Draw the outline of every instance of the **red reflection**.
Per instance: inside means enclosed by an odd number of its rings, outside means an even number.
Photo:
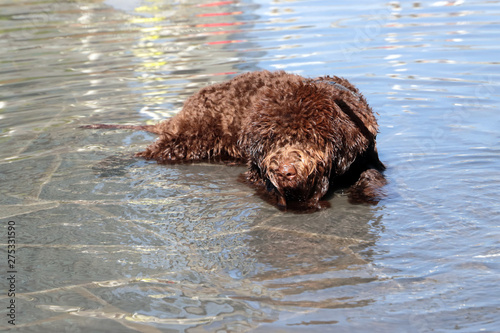
[[[213,23],[201,24],[197,24],[196,27],[219,27],[228,26],[239,25],[244,24],[241,22],[234,22],[230,23]]]
[[[238,15],[243,13],[240,11],[236,12],[230,12],[214,13],[210,13],[198,14],[195,16],[200,17],[210,17],[217,16],[234,15]]]
[[[210,74],[213,76],[227,75],[238,74],[238,72],[222,72],[218,73]]]
[[[215,2],[204,4],[200,4],[196,6],[198,7],[207,7],[218,6],[230,4],[234,3],[234,1],[220,1],[219,2]]]
[[[210,45],[225,44],[234,43],[238,43],[245,42],[245,40],[226,40],[222,41],[218,41],[208,42],[205,44]]]

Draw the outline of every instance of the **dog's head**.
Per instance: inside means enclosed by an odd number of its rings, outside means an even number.
[[[245,150],[249,159],[249,167],[257,173],[257,177],[263,181],[269,191],[276,194],[279,206],[285,207],[292,202],[304,203],[309,206],[315,206],[328,189],[336,140],[341,140],[343,133],[338,133],[335,124],[339,109],[331,97],[331,91],[326,87],[299,82],[284,82],[273,89],[266,89],[243,127],[239,142]]]
[[[324,182],[329,175],[327,156],[322,152],[306,145],[297,145],[292,144],[281,147],[277,147],[266,154],[259,165],[259,168],[262,179],[266,182],[267,189],[277,195],[279,206],[286,207],[287,203],[293,202],[306,203],[313,200],[313,206],[324,194],[328,188],[328,181]]]

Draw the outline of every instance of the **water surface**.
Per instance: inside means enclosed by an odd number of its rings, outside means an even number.
[[[9,325],[6,307],[11,298],[3,291],[0,328],[32,332],[500,332],[499,226],[500,82],[498,57],[499,1],[362,1],[352,5],[326,1],[139,1],[43,2],[6,0],[0,4],[0,195],[2,290],[8,290],[6,262],[8,220],[16,223],[16,326]],[[352,205],[340,194],[329,199],[332,207],[312,214],[291,214],[268,205],[237,179],[246,168],[209,164],[162,166],[132,157],[156,137],[145,132],[80,130],[79,125],[93,123],[153,123],[177,113],[187,97],[208,84],[228,79],[241,72],[282,69],[305,76],[342,75],[357,85],[379,116],[378,148],[387,168],[387,197],[376,206]]]

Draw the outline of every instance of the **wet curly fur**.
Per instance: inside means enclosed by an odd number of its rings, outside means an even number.
[[[318,208],[322,206],[320,200],[332,186],[347,186],[349,199],[354,202],[377,202],[380,196],[380,188],[387,182],[381,173],[385,168],[378,158],[375,141],[378,127],[374,114],[365,99],[353,85],[343,78],[326,76],[312,79],[282,72],[259,71],[239,75],[229,81],[205,87],[188,99],[183,108],[176,116],[151,126],[107,125],[91,125],[86,128],[126,128],[149,131],[160,135],[158,139],[137,156],[155,160],[159,163],[169,163],[207,160],[246,163],[248,167],[245,177],[248,182],[266,191],[278,206],[283,208],[293,206]]]

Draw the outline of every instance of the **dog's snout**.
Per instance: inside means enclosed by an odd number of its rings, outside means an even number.
[[[278,174],[282,177],[286,179],[291,180],[296,176],[297,172],[296,168],[291,164],[289,163],[285,163],[281,165],[280,166],[278,170]]]

